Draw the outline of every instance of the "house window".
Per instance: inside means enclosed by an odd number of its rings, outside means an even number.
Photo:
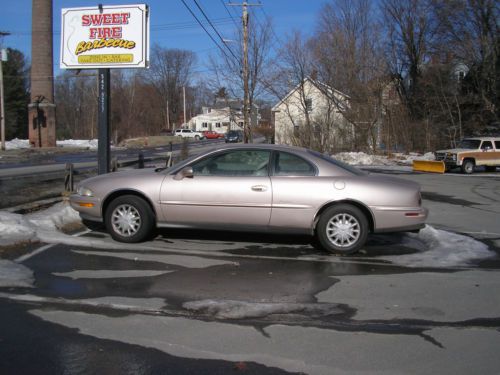
[[[243,122],[240,122],[238,123],[240,127],[243,127]]]
[[[305,103],[306,111],[308,112],[312,112],[312,100],[311,98],[307,98],[306,100],[305,98]]]
[[[208,128],[208,123],[204,122],[202,124],[202,128]]]
[[[220,128],[221,127],[221,123],[217,122],[216,124],[216,128]]]

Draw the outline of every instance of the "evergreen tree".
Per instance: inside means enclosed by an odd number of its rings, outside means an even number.
[[[14,49],[8,48],[8,61],[2,62],[3,66],[5,114],[5,121],[6,139],[9,140],[14,138],[27,139],[28,135],[28,106],[30,98],[28,84],[28,74],[29,68],[24,55],[21,51]]]

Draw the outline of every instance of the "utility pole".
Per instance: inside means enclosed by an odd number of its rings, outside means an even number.
[[[183,121],[187,126],[186,113],[186,95],[185,86],[183,86]]]
[[[226,5],[233,6],[242,6],[242,10],[243,12],[242,16],[243,36],[243,74],[244,96],[243,110],[244,122],[244,143],[249,143],[252,137],[249,122],[250,103],[249,102],[249,80],[248,57],[248,25],[249,23],[248,6],[259,6],[263,4],[250,4],[245,1],[241,4],[230,3]]]
[[[1,131],[1,150],[5,150],[5,120],[4,97],[3,73],[2,62],[7,62],[7,49],[2,49],[0,52],[1,56],[0,57],[0,103],[1,109],[0,113]],[[6,36],[11,34],[8,32],[4,32],[0,31],[0,37]]]

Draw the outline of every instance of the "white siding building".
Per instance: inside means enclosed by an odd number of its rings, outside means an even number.
[[[240,101],[232,100],[227,100],[218,98],[214,106],[214,107],[202,107],[202,113],[192,118],[189,122],[189,127],[194,130],[199,131],[204,131],[208,130],[215,131],[219,133],[225,133],[230,130],[243,130],[244,120],[242,112],[242,105]],[[257,125],[260,118],[258,107],[254,104],[250,119],[250,126],[254,127]]]
[[[342,110],[348,107],[348,96],[338,91],[307,77],[303,83],[296,86],[278,103],[272,108],[275,130],[275,144],[304,145],[300,138],[304,138],[304,132],[315,132],[314,138],[333,147],[341,148],[351,140],[354,132],[353,128],[342,114]],[[305,128],[309,124],[309,129]]]

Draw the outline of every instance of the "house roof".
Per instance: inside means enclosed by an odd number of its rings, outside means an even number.
[[[330,91],[343,97],[347,99],[351,98],[346,94],[338,90],[333,88],[326,84],[316,80],[311,79],[310,77],[306,77],[303,83],[300,83],[295,86],[291,91],[275,105],[272,108],[272,112],[277,111],[277,107],[281,105],[284,102],[296,91],[300,88],[301,84],[303,85],[305,82],[309,82],[319,90],[319,91],[323,93],[326,91]]]

